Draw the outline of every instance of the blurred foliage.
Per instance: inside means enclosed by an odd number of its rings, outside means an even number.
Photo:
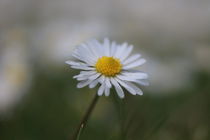
[[[170,140],[210,140],[210,100],[210,75],[204,72],[196,72],[194,76],[194,85],[190,88],[178,91],[174,91],[174,93],[168,93],[169,96],[154,96],[154,93],[145,92],[144,96],[133,96],[129,94],[126,94],[126,98],[122,100],[117,97],[113,89],[111,97],[100,97],[99,101],[86,127],[81,135],[80,139],[85,140],[91,139],[110,140],[161,140],[165,139]],[[33,85],[28,94],[26,94],[23,101],[15,108],[11,117],[1,117],[0,124],[0,140],[44,140],[48,139],[53,140],[68,140],[71,134],[73,133],[95,93],[95,90],[86,88],[82,89],[76,89],[76,80],[71,80],[74,73],[70,73],[68,66],[61,70],[52,70],[52,68],[48,71],[38,68],[34,68],[35,78]]]

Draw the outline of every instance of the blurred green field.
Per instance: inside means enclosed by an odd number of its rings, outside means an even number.
[[[209,103],[210,95],[210,80],[209,82],[210,75],[202,72],[198,72],[194,74],[195,84],[190,88],[174,91],[172,95],[168,96],[153,96],[145,89],[144,96],[133,96],[129,94],[126,94],[126,98],[122,100],[117,97],[116,93],[112,92],[110,97],[100,97],[99,101],[84,131],[81,135],[81,140],[85,139],[116,140],[161,140],[165,139],[170,140],[210,140],[210,101]],[[1,140],[42,140],[46,139],[57,140],[65,140],[69,139],[71,134],[73,133],[95,93],[95,91],[87,88],[81,89],[76,89],[76,85],[75,80],[71,80],[74,73],[69,73],[69,69],[66,65],[62,70],[56,71],[44,71],[41,69],[35,68],[35,79],[32,87],[29,92],[24,98],[21,104],[19,104],[9,118],[1,118],[0,125],[0,134]]]

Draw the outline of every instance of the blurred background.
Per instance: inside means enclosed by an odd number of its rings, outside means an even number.
[[[4,0],[0,0],[0,140],[68,140],[69,136],[73,133],[95,93],[96,89],[76,89],[76,81],[71,77],[79,72],[72,69],[63,62],[71,58],[71,52],[77,45],[93,38],[100,40],[107,37],[120,43],[127,42],[135,46],[134,51],[141,53],[143,57],[147,59],[147,63],[141,69],[149,74],[150,87],[142,87],[144,96],[133,96],[127,93],[126,98],[122,100],[116,96],[114,89],[110,97],[101,97],[88,123],[87,127],[81,135],[81,140],[97,139],[104,140],[210,140],[210,134],[210,20],[210,0],[204,0],[99,0]]]

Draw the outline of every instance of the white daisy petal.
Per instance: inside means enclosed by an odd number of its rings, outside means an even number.
[[[90,76],[85,76],[81,77],[79,77],[75,78],[79,81],[86,80],[88,80],[88,77]]]
[[[115,41],[114,43],[113,41],[111,45],[110,56],[114,56],[115,52],[117,48]]]
[[[110,82],[110,80],[107,76],[105,79],[105,83],[107,87],[111,88],[112,86]]]
[[[126,81],[130,81],[134,82],[139,79],[141,80],[142,79],[147,79],[147,77],[145,76],[141,76],[139,75],[138,77],[133,75],[134,76],[132,76],[119,75],[115,76],[121,80]]]
[[[99,73],[95,73],[97,74],[89,75],[85,75],[81,76],[79,75],[75,78],[79,81],[89,79],[90,80],[94,80],[98,78],[101,74]]]
[[[134,89],[135,89],[136,93],[136,94],[141,95],[143,95],[143,91],[135,85],[130,82],[127,82],[127,85]]]
[[[145,86],[149,86],[149,82],[145,80],[135,80],[134,82],[140,85]]]
[[[77,84],[77,88],[82,88],[86,86],[93,81],[91,80],[84,80],[86,81],[81,81],[81,82]]]
[[[93,81],[89,84],[89,88],[93,88],[99,83],[98,79],[97,79]]]
[[[84,47],[78,47],[77,52],[74,53],[73,56],[79,58],[80,60],[85,62],[89,65],[93,65],[94,61],[92,60],[90,56],[92,55],[90,55],[86,52]]]
[[[103,84],[99,87],[98,91],[98,95],[101,96],[103,93],[105,89],[105,84]]]
[[[115,51],[114,57],[119,58],[121,57],[119,56],[125,55],[123,53],[125,49],[126,51],[127,45],[127,43],[123,43],[122,45],[118,47],[116,53]]]
[[[121,80],[126,81],[133,81],[133,78],[131,78],[126,76],[120,75],[115,76]]]
[[[120,56],[120,60],[123,62],[130,54],[133,49],[133,46],[129,46],[124,52],[123,50],[123,55]]]
[[[81,52],[87,54],[83,57],[86,57],[92,61],[93,63],[96,59],[96,56],[94,52],[92,50],[90,45],[88,44],[82,44],[81,47],[82,45],[80,53]]]
[[[80,73],[83,75],[92,75],[98,73],[95,71],[81,71]]]
[[[74,80],[75,78],[88,77],[92,75],[98,73],[95,71],[81,71],[80,74],[73,76]]]
[[[73,79],[79,78],[80,76],[81,75],[77,75],[73,76]]]
[[[113,46],[115,50],[113,53],[113,57],[116,57],[121,49],[122,48],[118,45],[120,44],[115,44],[117,45]]]
[[[105,55],[105,53],[104,53],[102,44],[101,44],[96,40],[94,40],[92,41],[94,45],[96,50],[98,51],[99,57],[101,57]]]
[[[78,62],[71,61],[67,60],[69,61],[65,61],[66,64],[73,65],[78,65]]]
[[[136,79],[147,79],[148,78],[148,74],[147,73],[139,72],[124,72],[126,71],[120,73],[124,76],[125,76]]]
[[[101,84],[104,83],[105,77],[104,75],[103,75],[99,77],[98,80]]]
[[[80,56],[77,49],[75,49],[75,50],[72,54],[73,57],[81,61],[84,61],[85,62],[83,57]]]
[[[110,56],[110,42],[106,37],[104,40],[104,45],[103,43],[105,50],[105,54],[106,56]]]
[[[122,89],[118,83],[114,78],[111,78],[111,82],[114,86],[117,93],[120,98],[124,98],[124,93]]]
[[[79,65],[81,66],[71,66],[71,68],[85,70],[95,70],[95,68],[86,66]]]
[[[90,41],[88,41],[87,44],[88,48],[87,46],[88,51],[92,54],[92,58],[93,56],[95,61],[99,56],[95,48],[95,46],[92,40]]]
[[[82,60],[84,60],[85,61],[86,59],[85,59],[87,56],[83,56],[83,55],[81,55],[81,53],[84,53],[84,47],[81,45],[80,46],[77,46],[77,48],[75,49],[75,51],[73,52],[73,57],[75,55],[76,57],[78,57],[78,58],[82,58]],[[89,56],[88,57],[89,57]]]
[[[129,69],[137,67],[144,64],[146,61],[146,60],[142,58],[143,59],[140,59],[127,65],[123,66],[123,69]]]
[[[131,56],[130,57],[122,62],[123,65],[126,65],[138,59],[141,55],[140,54],[136,54]]]
[[[109,96],[110,94],[110,88],[106,87],[105,90],[105,96]]]
[[[86,62],[87,64],[93,66],[94,65],[96,60],[95,61],[94,56],[89,50],[91,49],[85,44],[81,44],[83,45],[78,46],[76,50],[73,54],[73,56],[81,60],[82,61]]]
[[[97,73],[93,75],[88,78],[88,79],[93,80],[94,80],[100,76],[102,74],[99,73]]]
[[[87,62],[84,57],[80,56],[77,55],[77,54],[73,54],[71,55],[80,61],[84,62],[86,65],[91,66],[93,66],[88,63]]]
[[[70,65],[73,66],[82,66],[80,65],[85,66],[90,66],[82,62],[70,61],[66,61],[65,63]]]
[[[119,84],[123,86],[126,90],[130,92],[131,94],[136,95],[136,93],[135,89],[134,89],[127,84],[127,82],[123,82],[123,81],[117,78],[115,78]]]
[[[92,40],[88,42],[87,43],[92,53],[95,55],[95,56],[97,60],[100,56],[96,48],[95,47],[94,43],[93,42],[95,41]]]

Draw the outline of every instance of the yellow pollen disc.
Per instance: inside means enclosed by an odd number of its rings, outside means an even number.
[[[121,70],[122,66],[119,60],[120,59],[118,59],[111,57],[104,56],[100,58],[99,58],[95,65],[97,72],[101,73],[106,76],[112,77],[119,73]]]

